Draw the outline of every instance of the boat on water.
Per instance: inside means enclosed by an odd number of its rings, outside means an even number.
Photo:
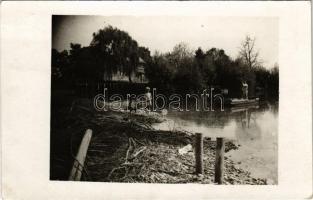
[[[232,98],[234,99],[229,99],[225,102],[226,104],[227,105],[231,107],[240,107],[254,105],[258,105],[259,103],[259,98],[249,99],[240,99]]]

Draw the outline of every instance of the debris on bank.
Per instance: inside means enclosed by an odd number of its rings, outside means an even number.
[[[204,137],[204,155],[203,159],[204,167],[204,175],[195,174],[195,163],[193,143],[193,135],[187,132],[177,131],[166,131],[154,130],[151,126],[152,123],[160,122],[164,120],[156,116],[130,114],[126,112],[96,112],[88,111],[76,108],[66,121],[69,131],[75,127],[77,133],[82,132],[87,128],[92,128],[94,135],[91,140],[86,159],[83,176],[84,181],[124,182],[165,183],[194,183],[213,184],[214,174],[215,152],[215,142]],[[266,180],[252,177],[249,172],[236,167],[235,163],[229,158],[225,156],[224,184],[266,184]],[[226,142],[225,151],[235,150],[239,147],[229,141]],[[76,135],[77,137],[73,141],[78,141],[80,136]],[[73,152],[76,153],[77,149],[73,148]]]

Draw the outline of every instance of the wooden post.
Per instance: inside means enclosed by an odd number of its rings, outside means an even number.
[[[223,173],[224,163],[224,153],[225,149],[224,140],[223,138],[217,138],[216,145],[216,152],[215,169],[215,178],[214,182],[220,184],[222,184],[223,180],[223,176],[224,172]]]
[[[196,133],[195,142],[195,163],[196,173],[199,174],[203,174],[203,137],[202,133]]]
[[[82,173],[85,160],[88,148],[92,135],[92,131],[91,129],[87,129],[79,147],[78,152],[73,163],[73,165],[69,178],[69,180],[74,181],[80,181]]]

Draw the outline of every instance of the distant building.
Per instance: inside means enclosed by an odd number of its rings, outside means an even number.
[[[146,65],[145,61],[141,58],[139,58],[139,65],[137,66],[136,71],[132,72],[131,77],[132,82],[137,83],[147,83],[148,81],[146,77],[145,76],[145,65]],[[111,76],[113,77],[111,78],[106,74],[104,74],[104,79],[105,81],[109,80],[116,81],[123,81],[127,82],[129,81],[129,77],[123,73],[119,71]]]

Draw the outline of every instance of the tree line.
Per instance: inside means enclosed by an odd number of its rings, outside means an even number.
[[[172,51],[165,53],[156,52],[152,55],[149,49],[145,47],[139,46],[138,42],[134,39],[126,32],[112,26],[108,26],[93,33],[91,42],[89,46],[83,47],[79,44],[70,43],[70,50],[65,50],[59,53],[56,49],[52,49],[52,84],[72,85],[79,80],[97,82],[105,79],[110,80],[117,72],[129,78],[129,82],[133,81],[131,76],[136,70],[139,65],[139,60],[142,59],[145,63],[145,76],[149,81],[149,85],[166,94],[175,93],[181,94],[192,93],[200,93],[206,88],[211,87],[228,89],[228,96],[233,97],[241,97],[241,88],[243,82],[247,82],[249,86],[249,96],[254,97],[262,94],[268,98],[278,99],[278,94],[279,70],[277,65],[270,69],[263,67],[255,47],[255,39],[247,36],[242,43],[237,58],[233,59],[222,49],[212,48],[205,50],[199,47],[197,50],[193,51],[184,43],[180,43],[175,46]]]

